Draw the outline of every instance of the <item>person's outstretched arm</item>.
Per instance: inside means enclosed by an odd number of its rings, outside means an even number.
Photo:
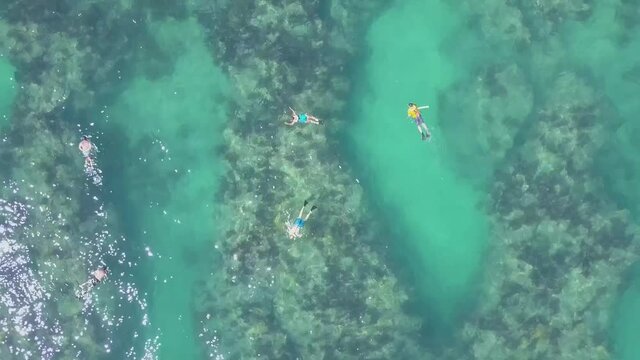
[[[294,125],[295,121],[294,119],[293,120],[292,118],[290,122],[285,122],[285,125],[291,126]]]
[[[428,109],[429,107],[429,105],[425,105],[425,106],[418,107],[418,109],[422,110],[423,109]]]

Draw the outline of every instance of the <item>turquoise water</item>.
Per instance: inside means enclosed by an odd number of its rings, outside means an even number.
[[[370,187],[372,197],[381,199],[386,220],[398,238],[393,244],[407,254],[416,287],[430,308],[422,310],[444,328],[452,326],[475,294],[474,284],[481,269],[481,264],[488,237],[488,225],[482,210],[483,193],[474,187],[471,182],[457,176],[452,151],[452,145],[442,133],[438,95],[455,81],[459,73],[443,52],[447,39],[459,26],[460,20],[451,8],[440,2],[413,1],[399,4],[375,21],[369,32],[367,42],[371,49],[371,55],[365,64],[364,77],[359,83],[366,84],[354,95],[358,100],[355,106],[362,109],[351,132],[357,151],[357,159],[367,165],[366,185]],[[407,119],[405,110],[408,102],[431,106],[422,113],[432,133],[432,139],[429,143],[421,142],[415,125]]]
[[[171,60],[173,70],[154,79],[141,76],[130,79],[123,92],[105,114],[109,126],[116,127],[130,151],[122,164],[123,181],[118,185],[126,188],[126,193],[121,193],[122,189],[114,189],[115,197],[126,195],[121,204],[134,218],[128,236],[132,241],[145,246],[152,261],[148,268],[150,300],[149,316],[152,326],[158,329],[162,342],[158,357],[167,359],[199,357],[196,335],[197,328],[192,313],[194,287],[195,281],[207,275],[203,273],[209,264],[204,263],[216,237],[213,204],[219,178],[223,172],[223,165],[216,157],[216,147],[222,143],[221,131],[227,121],[225,96],[228,92],[228,81],[215,65],[205,44],[202,29],[194,19],[154,23],[149,25],[161,52]],[[137,65],[143,68],[149,65],[143,60]]]
[[[620,11],[614,2],[601,2],[596,5],[592,19],[584,24],[570,24],[567,28],[568,57],[579,66],[585,66],[594,73],[599,84],[614,108],[619,125],[607,140],[608,151],[602,154],[601,172],[606,179],[609,190],[622,205],[632,211],[636,224],[640,218],[638,208],[640,191],[637,185],[639,164],[636,157],[639,147],[635,139],[640,127],[637,117],[640,106],[632,94],[638,91],[639,83],[634,71],[638,65],[635,55],[640,51],[640,40],[637,29],[629,29],[619,23]],[[629,360],[637,358],[640,353],[640,344],[637,327],[640,316],[640,295],[637,284],[640,279],[635,271],[631,282],[623,293],[615,311],[613,322],[612,336],[618,359]]]
[[[0,94],[2,94],[0,97],[0,128],[8,124],[11,113],[11,107],[17,91],[16,89],[14,76],[15,68],[4,58],[0,58]]]
[[[640,3],[625,0],[512,2],[416,0],[376,2],[189,1],[188,5],[144,2],[28,3],[16,0],[0,10],[0,44],[9,48],[0,59],[0,280],[0,359],[335,359],[639,359],[640,279],[637,268],[640,215],[640,152],[637,92],[640,88]],[[283,221],[295,216],[305,198],[319,207],[295,243],[285,237]],[[100,264],[110,265],[110,276],[85,302],[74,298],[73,291]],[[77,146],[81,135],[89,135],[98,149],[94,156],[102,183],[85,173]],[[431,106],[422,112],[433,136],[425,142],[406,115],[407,102]],[[288,105],[321,117],[324,125],[284,126]]]
[[[640,351],[638,340],[638,336],[640,316],[640,283],[637,271],[635,271],[635,280],[624,292],[620,299],[615,312],[612,331],[617,359],[626,360],[635,359]]]

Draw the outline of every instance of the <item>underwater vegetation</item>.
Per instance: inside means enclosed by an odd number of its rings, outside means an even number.
[[[200,16],[201,23],[210,30],[214,52],[237,90],[238,96],[229,127],[225,131],[227,146],[224,151],[228,166],[221,195],[223,231],[216,243],[217,257],[210,279],[204,281],[197,305],[210,357],[291,359],[298,358],[383,359],[394,358],[419,359],[430,358],[419,342],[420,319],[406,314],[407,294],[376,249],[380,239],[371,218],[360,210],[364,203],[361,188],[333,150],[328,128],[340,129],[350,84],[346,68],[358,53],[357,44],[364,34],[367,22],[382,9],[383,2],[337,1],[322,4],[314,1],[261,1],[220,2],[211,15]],[[305,227],[306,237],[293,241],[286,236],[285,222],[294,216],[306,198],[319,207]],[[285,128],[287,106],[312,113],[322,119],[328,126]]]
[[[229,163],[223,192],[219,195],[225,206],[219,211],[229,224],[215,244],[220,258],[216,263],[213,277],[207,277],[196,306],[198,319],[205,318],[206,342],[219,346],[219,353],[242,357],[293,358],[298,357],[381,358],[426,358],[416,339],[421,321],[404,313],[407,295],[375,249],[376,234],[370,220],[358,210],[362,203],[361,189],[332,150],[326,128],[282,130],[282,113],[287,105],[314,112],[338,131],[349,88],[347,73],[348,64],[357,54],[357,39],[363,36],[366,24],[384,6],[382,2],[337,1],[320,5],[316,2],[222,1],[194,6],[203,25],[210,30],[212,50],[226,70],[238,93],[229,128],[224,133],[227,144],[222,153]],[[2,144],[2,162],[13,171],[3,174],[9,182],[27,179],[28,195],[37,194],[36,202],[49,212],[34,212],[33,227],[14,237],[27,248],[33,266],[49,266],[46,275],[54,279],[47,291],[66,291],[43,299],[43,326],[28,333],[26,338],[8,326],[3,329],[1,354],[32,356],[39,351],[43,358],[107,358],[110,349],[100,344],[109,335],[96,319],[81,317],[82,306],[73,299],[74,284],[84,281],[89,267],[107,255],[116,256],[88,240],[107,228],[117,234],[118,224],[94,211],[96,204],[86,197],[87,187],[75,154],[77,138],[73,123],[96,107],[98,97],[118,89],[117,79],[136,55],[136,41],[147,37],[139,27],[150,15],[142,9],[150,4],[87,2],[12,2],[2,11],[8,26],[2,28],[2,43],[17,71],[18,91],[6,144]],[[305,232],[315,240],[291,242],[283,232],[289,211],[295,212],[305,198],[313,198],[325,218],[322,228],[310,222]],[[56,234],[55,242],[37,241],[34,234]],[[182,14],[183,9],[178,5],[158,16]],[[25,339],[44,339],[41,346]],[[115,311],[107,300],[107,313]],[[252,20],[242,22],[250,11]],[[114,291],[106,286],[101,291]]]
[[[99,253],[98,249],[81,246],[81,239],[93,238],[106,225],[103,220],[86,210],[95,205],[83,199],[84,191],[82,165],[73,166],[76,140],[72,129],[61,121],[58,107],[77,84],[73,54],[78,54],[72,42],[60,36],[39,35],[48,39],[37,38],[35,25],[9,26],[9,34],[4,34],[3,43],[9,50],[9,57],[18,70],[19,90],[14,104],[10,127],[6,135],[7,140],[0,145],[4,183],[15,183],[10,187],[3,186],[0,198],[18,203],[31,199],[29,207],[23,210],[28,226],[19,228],[11,237],[20,247],[8,246],[3,254],[8,263],[16,261],[18,256],[30,256],[38,266],[27,270],[19,267],[8,270],[4,275],[10,281],[3,290],[12,293],[16,298],[0,307],[1,317],[15,323],[2,328],[3,338],[0,354],[17,356],[50,358],[58,352],[69,357],[77,351],[93,357],[102,351],[92,337],[98,337],[98,329],[78,316],[83,305],[74,299],[73,290],[76,284],[86,279],[86,264],[81,261],[83,251]],[[38,74],[29,71],[30,64],[45,52],[69,50],[69,58],[61,58],[49,68],[44,64],[38,64]],[[51,289],[40,289],[35,275],[49,277]],[[23,312],[36,319],[22,321],[18,314]],[[47,293],[51,290],[56,290],[56,300],[51,302]],[[21,292],[10,291],[17,286],[28,287]],[[38,327],[27,326],[26,323],[37,323]],[[25,279],[24,274],[33,275]]]
[[[491,210],[495,211],[494,226],[494,256],[487,272],[485,296],[476,321],[465,326],[463,337],[470,342],[474,357],[504,359],[534,355],[541,358],[609,359],[607,332],[609,325],[609,313],[622,279],[622,273],[637,257],[638,230],[630,220],[628,211],[616,208],[612,202],[602,198],[602,183],[590,173],[592,159],[600,144],[598,140],[605,126],[592,89],[574,74],[568,73],[560,77],[550,90],[545,104],[535,118],[537,125],[523,146],[512,153],[507,165],[496,173],[496,181],[493,186]]]
[[[443,97],[443,104],[453,119],[473,119],[476,140],[473,146],[461,147],[461,159],[472,153],[491,168],[487,180],[491,195],[487,210],[493,219],[492,251],[488,260],[482,299],[475,315],[464,325],[461,335],[465,347],[453,350],[454,357],[480,359],[611,359],[612,355],[609,334],[611,309],[622,285],[623,274],[638,257],[638,229],[627,210],[608,196],[602,177],[595,172],[595,161],[606,140],[619,125],[619,120],[605,93],[598,90],[597,76],[572,62],[566,54],[562,30],[566,23],[589,21],[595,5],[588,1],[541,1],[535,2],[465,1],[471,22],[480,24],[481,38],[491,47],[507,55],[503,61],[479,62],[469,78],[453,86],[453,92]],[[465,97],[461,107],[454,107],[456,97]],[[465,125],[442,124],[454,130]],[[503,15],[497,22],[495,12]]]
[[[132,284],[116,277],[107,285],[98,290],[101,295],[83,304],[74,297],[74,287],[86,280],[89,272],[101,263],[110,263],[116,269],[127,260],[119,245],[118,226],[108,215],[108,206],[99,201],[100,189],[87,182],[77,148],[80,125],[87,126],[91,119],[83,118],[84,112],[94,105],[97,84],[105,85],[116,71],[116,64],[132,55],[131,37],[125,35],[131,21],[124,21],[121,14],[135,11],[127,7],[88,2],[8,1],[0,11],[3,21],[0,31],[0,48],[16,71],[17,92],[7,129],[0,144],[0,174],[3,182],[0,198],[10,204],[9,216],[1,217],[0,252],[2,266],[0,289],[4,296],[0,308],[0,358],[44,359],[103,358],[115,348],[118,354],[135,355],[136,349],[120,349],[118,341],[111,338],[113,329],[132,319],[140,320],[140,310],[146,307],[144,299],[139,298]],[[11,220],[10,215],[19,218],[20,222]],[[127,329],[119,334],[132,335]]]
[[[567,23],[587,23],[598,10],[594,0],[493,0],[449,2],[463,11],[469,27],[477,27],[476,60],[464,55],[470,43],[462,40],[449,54],[472,70],[440,97],[442,133],[459,146],[458,162],[475,162],[486,169],[482,183],[490,196],[485,208],[493,227],[481,300],[444,354],[433,355],[423,338],[424,320],[407,310],[411,290],[387,264],[384,231],[362,208],[368,200],[345,160],[335,150],[337,136],[346,125],[345,113],[351,87],[350,68],[365,54],[361,44],[369,24],[390,2],[380,0],[283,0],[192,1],[187,4],[154,4],[150,1],[11,1],[1,9],[0,47],[16,70],[17,91],[9,124],[0,144],[0,261],[0,358],[109,358],[112,330],[104,321],[122,324],[125,310],[116,303],[125,295],[112,286],[102,286],[92,308],[75,300],[72,290],[98,262],[127,263],[115,244],[121,224],[104,214],[114,211],[90,195],[101,194],[84,176],[76,147],[80,128],[102,100],[118,94],[121,76],[132,69],[134,58],[154,53],[152,38],[143,25],[154,18],[195,16],[208,33],[208,46],[235,90],[220,153],[226,164],[217,203],[219,235],[211,241],[211,270],[200,279],[193,315],[200,327],[203,355],[233,359],[612,359],[608,333],[610,310],[623,283],[623,273],[638,257],[638,230],[627,208],[609,197],[603,178],[593,170],[605,139],[620,124],[613,107],[590,68],[577,66],[567,53],[563,32]],[[285,223],[293,218],[306,198],[319,207],[305,227],[303,238],[293,241],[286,236]],[[317,115],[327,126],[283,127],[288,106]],[[616,4],[618,26],[630,29],[640,24],[636,2],[620,0]],[[172,61],[160,58],[147,75],[160,76]],[[127,340],[134,330],[122,330],[116,337]],[[625,76],[636,82],[637,71],[630,69]],[[489,51],[502,55],[499,61],[486,55]],[[620,43],[632,41],[621,35]]]

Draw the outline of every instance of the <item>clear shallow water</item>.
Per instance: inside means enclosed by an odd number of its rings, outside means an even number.
[[[443,134],[440,125],[439,93],[448,87],[460,74],[460,70],[450,63],[443,51],[447,38],[451,37],[460,20],[450,7],[436,1],[409,1],[395,6],[373,24],[367,38],[371,51],[356,96],[355,107],[360,109],[351,132],[355,146],[357,160],[365,164],[367,175],[364,183],[370,190],[370,197],[379,200],[384,208],[385,220],[397,237],[391,246],[397,248],[408,259],[418,292],[423,298],[423,311],[440,330],[434,330],[435,335],[452,326],[474,295],[474,285],[481,268],[482,259],[488,236],[488,225],[482,210],[483,194],[473,187],[473,183],[457,175],[451,144]],[[416,126],[406,118],[407,102],[432,106],[422,113],[432,133],[432,141],[421,142]]]
[[[12,313],[0,320],[0,337],[18,345],[7,355],[0,346],[0,358],[29,358],[30,341],[43,358],[51,357],[70,342],[72,349],[91,347],[92,340],[113,359],[196,359],[208,357],[200,334],[202,320],[194,317],[194,288],[211,275],[211,255],[216,237],[215,196],[225,169],[217,147],[224,147],[223,129],[234,119],[228,102],[234,85],[213,60],[209,33],[194,19],[151,21],[135,28],[151,35],[143,43],[138,57],[128,58],[130,70],[112,90],[114,97],[98,103],[91,117],[81,119],[74,135],[64,134],[63,145],[47,142],[61,161],[81,173],[81,160],[76,150],[77,134],[90,133],[100,149],[97,160],[103,170],[104,187],[92,186],[90,181],[68,195],[71,203],[83,204],[78,222],[66,218],[69,208],[47,199],[60,196],[56,189],[65,181],[53,182],[26,164],[44,155],[21,143],[28,155],[10,171],[0,168],[0,175],[15,182],[4,182],[0,205],[0,314]],[[471,75],[473,68],[508,58],[520,64],[519,70],[500,75],[528,80],[539,93],[555,75],[549,68],[570,68],[587,75],[619,121],[616,130],[603,135],[603,146],[593,175],[607,183],[602,196],[631,211],[636,224],[640,219],[638,114],[640,34],[638,28],[622,27],[616,1],[597,2],[587,22],[570,21],[559,28],[545,56],[526,61],[513,49],[486,52],[479,35],[482,26],[469,20],[467,13],[439,1],[408,1],[395,3],[372,24],[364,44],[372,51],[358,66],[361,70],[351,76],[355,83],[346,148],[368,197],[380,208],[378,220],[394,235],[388,243],[404,262],[392,266],[411,272],[412,300],[430,338],[451,337],[454,348],[456,334],[473,315],[483,289],[483,273],[494,236],[486,207],[493,171],[501,167],[504,153],[490,153],[491,143],[473,136],[481,129],[473,117],[481,115],[484,108],[466,113],[474,116],[457,117],[443,110],[456,83]],[[629,360],[639,358],[640,295],[637,272],[632,271],[611,311],[611,358]],[[112,266],[113,274],[84,307],[69,296],[72,286],[62,281],[67,276],[80,283],[101,260]],[[0,129],[16,97],[15,67],[0,58]],[[492,115],[536,113],[539,106],[522,89],[492,108]],[[430,143],[421,142],[414,125],[406,118],[406,102],[432,105],[424,116],[434,135]],[[487,14],[505,16],[496,4],[486,7]],[[65,353],[60,358],[88,358],[86,353]],[[43,254],[36,244],[48,241],[54,245]],[[18,326],[22,338],[7,335],[8,329]],[[513,129],[496,127],[486,132],[508,132]],[[512,146],[511,134],[501,149]],[[461,90],[460,105],[467,106]],[[144,17],[136,16],[138,26]]]
[[[640,122],[637,115],[640,110],[640,103],[634,95],[640,90],[640,84],[637,71],[639,65],[637,55],[640,51],[640,32],[637,28],[632,31],[620,26],[616,21],[620,15],[610,2],[600,2],[597,7],[592,20],[585,24],[571,24],[568,28],[567,35],[571,45],[570,52],[571,60],[581,66],[587,66],[597,77],[603,91],[616,110],[620,125],[607,141],[607,151],[603,152],[599,171],[606,179],[609,190],[621,205],[631,210],[637,224],[640,220],[639,206],[640,202],[640,163],[637,156],[640,146],[636,136],[640,133]],[[613,320],[612,335],[618,359],[627,360],[640,358],[640,337],[637,324],[640,320],[640,293],[638,289],[640,278],[638,271],[631,271],[631,282],[623,294],[616,308]]]
[[[145,295],[138,291],[138,280],[131,277],[131,273],[141,262],[141,254],[135,251],[127,251],[126,240],[109,231],[109,213],[100,199],[101,190],[89,183],[81,191],[84,211],[79,219],[70,219],[65,216],[69,208],[54,206],[60,195],[55,188],[63,184],[53,184],[52,188],[41,188],[38,177],[28,171],[18,182],[5,181],[2,185],[3,197],[13,200],[0,200],[0,288],[3,317],[0,324],[4,341],[3,356],[17,359],[96,356],[99,352],[112,353],[120,359],[140,358],[153,352],[157,345],[153,336],[146,337],[141,334],[142,324],[148,323],[146,314],[147,302]],[[87,275],[99,265],[106,263],[110,266],[109,285],[98,288],[82,302],[74,296],[75,286],[87,281]],[[139,339],[140,346],[133,346],[129,338]],[[69,226],[78,229],[74,235],[69,235]],[[68,251],[70,242],[74,244],[72,253]],[[44,256],[47,260],[40,262],[35,260]]]
[[[6,58],[0,56],[0,125],[0,129],[8,124],[10,115],[11,107],[16,94],[16,89],[14,75],[15,69]]]
[[[371,53],[364,65],[354,108],[358,109],[357,123],[351,132],[355,146],[355,156],[367,173],[365,184],[372,198],[379,200],[391,228],[399,235],[394,247],[402,249],[416,279],[416,286],[428,318],[436,319],[435,335],[445,333],[457,316],[464,315],[468,299],[475,296],[477,276],[482,270],[486,246],[494,235],[489,231],[483,201],[492,172],[501,165],[503,153],[486,151],[493,145],[480,137],[489,132],[514,131],[496,122],[493,129],[482,128],[477,122],[489,106],[492,116],[523,116],[532,110],[530,91],[522,87],[510,94],[502,105],[480,103],[470,110],[464,97],[455,97],[452,83],[466,76],[476,67],[512,59],[523,63],[533,79],[534,89],[542,89],[553,79],[545,77],[564,66],[588,71],[620,117],[620,126],[605,142],[599,175],[608,181],[609,189],[621,206],[634,212],[637,223],[638,186],[637,141],[631,140],[637,132],[639,122],[635,121],[640,103],[631,99],[638,90],[636,75],[637,59],[630,53],[637,53],[637,33],[619,25],[620,10],[616,2],[597,3],[588,22],[570,22],[561,28],[556,41],[545,55],[528,61],[501,48],[488,53],[476,29],[464,21],[464,11],[456,11],[440,2],[427,2],[407,2],[394,6],[372,25],[368,38]],[[616,359],[634,359],[638,357],[640,340],[633,330],[640,301],[635,280],[612,310],[614,327],[610,333]],[[421,144],[414,126],[405,121],[404,109],[409,101],[432,106],[424,117],[434,136],[430,144]],[[438,107],[446,97],[449,107],[460,105],[461,111],[443,113]],[[514,135],[508,135],[503,146],[511,146]],[[560,49],[565,43],[566,51]]]
[[[48,220],[61,216],[53,213],[40,220],[30,218],[27,210],[36,211],[38,202],[53,195],[44,190],[35,197],[28,191],[21,197],[27,201],[15,204],[25,211],[2,214],[2,270],[3,304],[10,313],[24,310],[38,314],[36,318],[19,316],[4,320],[1,325],[24,324],[28,338],[38,337],[37,346],[44,358],[57,357],[69,339],[85,334],[95,326],[106,331],[106,338],[94,338],[112,359],[200,358],[201,345],[197,343],[198,322],[193,319],[193,283],[206,277],[211,264],[204,263],[215,239],[213,202],[223,165],[216,163],[217,149],[221,142],[221,130],[226,120],[225,107],[228,84],[223,74],[214,65],[201,28],[193,19],[149,24],[154,40],[149,45],[163,57],[165,67],[159,66],[156,58],[141,60],[135,67],[141,75],[123,79],[124,87],[112,104],[100,106],[91,117],[78,124],[79,133],[90,135],[98,150],[94,160],[103,172],[104,187],[95,185],[87,177],[83,197],[91,202],[90,212],[122,223],[123,237],[109,234],[109,228],[118,228],[113,221],[83,240],[77,261],[88,264],[86,269],[74,269],[73,276],[79,284],[101,262],[109,265],[112,273],[106,283],[98,288],[82,312],[76,299],[60,299],[57,281],[65,279],[58,271],[31,272],[30,267],[42,267],[29,254],[29,249],[11,236],[26,231],[37,241],[47,241],[48,236],[70,238],[63,230],[59,235],[49,226],[46,234],[30,230],[46,228]],[[68,308],[65,312],[88,325],[70,329],[47,317],[56,302]],[[12,81],[5,81],[3,85],[2,111],[10,109],[15,89]],[[12,340],[13,348],[8,357],[35,356],[31,346]],[[4,61],[1,68],[3,81],[10,79],[15,69]],[[74,139],[68,145],[79,171],[81,162]],[[4,194],[15,193],[22,194],[20,185],[6,185]],[[92,353],[79,352],[73,356],[67,352],[64,358],[93,358]],[[78,348],[85,349],[90,342],[80,338]],[[44,339],[36,331],[49,332]],[[104,207],[105,200],[114,207]]]
[[[143,246],[152,260],[142,276],[149,282],[150,304],[150,320],[160,336],[161,347],[157,357],[165,359],[194,359],[200,356],[196,340],[197,324],[192,315],[194,283],[208,275],[202,271],[208,268],[206,261],[215,241],[215,228],[213,203],[219,177],[222,173],[222,164],[217,162],[216,147],[221,144],[221,131],[226,121],[225,95],[228,87],[225,77],[216,67],[205,44],[202,29],[193,18],[182,21],[170,21],[150,24],[150,29],[162,54],[170,59],[167,71],[153,80],[141,75],[130,80],[116,102],[104,112],[105,126],[117,128],[125,143],[110,143],[110,147],[125,146],[128,151],[113,149],[123,155],[120,163],[123,179],[112,192],[122,210],[131,215],[128,234],[130,240]],[[150,65],[143,59],[138,65],[142,69]]]
[[[614,108],[619,124],[611,136],[606,139],[607,145],[602,153],[598,173],[606,179],[608,189],[622,206],[632,211],[635,222],[639,224],[640,184],[640,163],[637,156],[640,146],[637,137],[640,131],[640,122],[637,115],[640,110],[640,103],[635,96],[640,88],[640,83],[637,71],[639,64],[637,55],[640,51],[640,30],[621,26],[619,20],[621,16],[615,2],[605,1],[596,3],[593,17],[586,23],[572,23],[567,26],[564,37],[569,47],[568,57],[576,66],[585,67],[591,71],[600,86],[599,90],[605,93],[608,100]],[[612,330],[611,334],[617,359],[628,360],[640,358],[640,337],[637,324],[640,319],[640,293],[637,289],[640,279],[638,270],[632,270],[629,283],[614,311]]]

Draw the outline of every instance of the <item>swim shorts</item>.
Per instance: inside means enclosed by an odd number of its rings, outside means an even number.
[[[296,218],[294,222],[294,226],[296,226],[303,229],[305,221],[301,218]]]
[[[301,113],[300,115],[299,113],[298,119],[299,117],[298,121],[303,124],[307,122],[307,114],[303,113]]]
[[[413,119],[416,125],[420,125],[420,124],[424,123],[424,121],[421,115],[418,115],[417,117]]]

